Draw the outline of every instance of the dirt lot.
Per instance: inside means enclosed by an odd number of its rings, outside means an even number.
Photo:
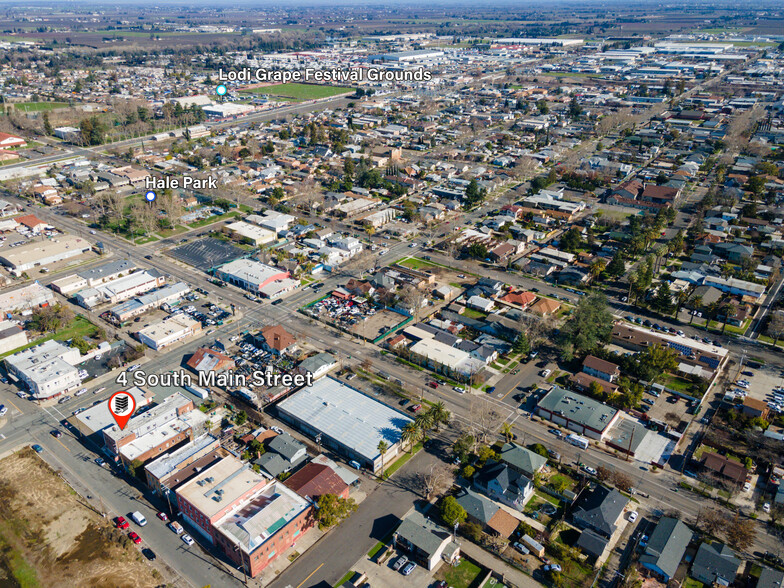
[[[12,588],[60,587],[131,588],[151,588],[162,584],[160,574],[149,567],[140,552],[127,537],[82,502],[80,497],[44,462],[28,447],[0,461],[0,586]]]

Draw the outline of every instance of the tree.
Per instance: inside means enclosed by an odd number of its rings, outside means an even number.
[[[472,178],[467,187],[465,193],[465,200],[468,208],[480,203],[484,198],[486,194],[484,189],[480,189],[479,185],[476,179]]]
[[[579,355],[589,352],[601,344],[609,342],[612,332],[613,316],[607,307],[607,298],[599,292],[582,297],[574,313],[561,329],[559,340],[562,352],[568,360],[575,354]]]
[[[316,503],[317,507],[314,512],[314,517],[318,524],[320,529],[327,529],[339,523],[357,509],[357,506],[353,498],[345,499],[337,495],[328,493],[320,496]]]
[[[727,524],[727,520],[724,514],[720,511],[716,509],[710,509],[706,508],[699,511],[697,517],[697,526],[703,529],[703,531],[712,536],[718,536],[720,532],[724,529]]]
[[[239,426],[243,424],[247,421],[248,417],[246,411],[242,410],[237,413],[237,414],[235,418],[235,424]]]
[[[514,433],[513,433],[511,424],[507,422],[504,422],[501,427],[501,434],[505,439],[508,444],[514,437]]]
[[[527,337],[525,333],[520,332],[515,340],[512,350],[514,353],[526,355],[530,352],[530,344]]]
[[[428,409],[427,413],[430,413],[432,426],[438,431],[441,424],[448,425],[449,421],[451,417],[451,413],[447,410],[444,401],[438,401]]]
[[[672,313],[673,305],[672,295],[669,284],[665,281],[662,281],[658,287],[652,302],[652,307],[659,312],[666,315]]]
[[[630,476],[621,472],[615,472],[613,477],[613,481],[617,489],[624,492],[629,492],[633,486],[633,482]]]
[[[377,448],[380,454],[381,458],[381,472],[382,479],[384,476],[384,456],[388,449],[390,445],[383,439],[379,441]]]
[[[462,469],[461,473],[462,477],[468,480],[470,480],[473,476],[475,472],[475,468],[473,466],[469,465],[465,465]]]
[[[756,532],[755,527],[755,523],[751,519],[741,518],[740,514],[736,513],[732,520],[731,524],[725,526],[725,535],[728,542],[733,548],[740,551],[744,551],[750,547],[754,542]]]
[[[612,277],[617,278],[621,277],[625,272],[625,264],[624,260],[623,255],[619,249],[614,255],[612,259],[605,269],[606,274]]]
[[[48,112],[44,112],[43,117],[44,133],[49,136],[53,135],[54,130],[52,125],[50,121],[49,114]]]
[[[549,454],[546,447],[540,443],[535,443],[528,446],[529,450],[543,457],[547,458]]]
[[[599,481],[602,482],[610,481],[613,476],[613,471],[609,468],[603,466],[599,466],[596,470],[597,472],[596,476]]]
[[[576,227],[572,227],[561,236],[559,243],[559,247],[564,251],[573,252],[579,249],[582,245],[582,241],[580,231]]]
[[[450,529],[457,523],[463,523],[467,517],[467,511],[459,504],[454,496],[448,496],[443,498],[440,505],[440,513],[443,520]]]
[[[467,537],[476,543],[478,543],[481,541],[483,532],[482,527],[480,524],[474,522],[470,522],[461,526],[461,532]]]
[[[476,242],[471,244],[466,251],[469,256],[475,259],[483,259],[487,258],[487,254],[488,252],[486,246],[481,243]]]
[[[414,422],[410,422],[405,425],[401,431],[401,439],[404,444],[408,445],[409,451],[410,453],[412,451],[415,444],[419,439],[422,433],[419,429]]]
[[[592,397],[598,399],[602,399],[604,396],[604,389],[601,384],[596,381],[592,381],[588,388],[588,394]]]
[[[674,371],[678,365],[679,353],[674,349],[661,345],[653,345],[646,348],[635,356],[632,360],[637,364],[633,368],[639,378],[647,381],[652,384],[662,374]]]
[[[767,327],[767,332],[769,336],[774,338],[774,346],[776,346],[779,340],[784,334],[784,311],[779,310],[771,314],[769,320]]]

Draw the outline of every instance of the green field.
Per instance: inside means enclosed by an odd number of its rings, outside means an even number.
[[[82,316],[75,316],[70,323],[56,333],[51,333],[31,341],[27,344],[16,349],[7,352],[0,355],[0,359],[42,343],[48,340],[53,339],[59,341],[65,341],[77,337],[92,337],[98,329],[98,327]]]
[[[25,102],[21,103],[17,103],[13,104],[15,109],[26,112],[32,112],[45,111],[68,107],[68,104],[63,102]]]
[[[341,94],[353,92],[353,88],[347,87],[305,84],[299,83],[287,83],[271,86],[267,86],[250,89],[245,91],[251,93],[264,94],[286,100],[295,101],[302,101],[326,98]]]

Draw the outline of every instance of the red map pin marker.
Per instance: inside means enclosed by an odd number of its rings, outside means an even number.
[[[134,396],[125,391],[118,391],[111,396],[108,401],[109,410],[121,430],[124,429],[135,410],[136,406]]]

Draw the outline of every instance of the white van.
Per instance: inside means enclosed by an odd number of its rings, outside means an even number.
[[[147,522],[146,518],[138,511],[131,513],[131,517],[134,522],[140,526],[144,526],[148,523]]]

